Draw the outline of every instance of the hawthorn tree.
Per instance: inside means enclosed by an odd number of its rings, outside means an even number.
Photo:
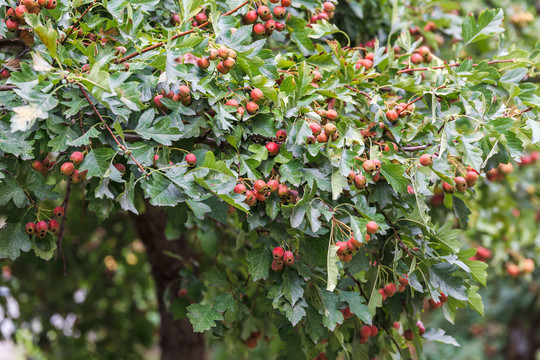
[[[205,339],[198,333],[207,331],[206,341],[216,342],[216,357],[244,356],[250,347],[262,357],[274,354],[283,358],[336,358],[340,352],[359,359],[421,356],[423,340],[458,343],[441,329],[426,329],[421,320],[424,306],[440,310],[452,321],[458,308],[468,307],[483,314],[479,286],[486,286],[486,265],[474,248],[463,248],[460,237],[476,204],[476,182],[497,180],[512,172],[512,163],[540,141],[538,88],[533,81],[540,61],[540,52],[505,47],[502,9],[492,9],[460,18],[453,12],[419,16],[418,7],[386,3],[378,8],[387,18],[368,31],[375,39],[363,39],[350,16],[375,5],[347,2],[350,11],[339,12],[341,4],[311,0],[252,1],[86,1],[26,0],[20,3],[2,0],[4,22],[0,26],[1,41],[14,51],[3,52],[0,135],[0,202],[6,220],[0,234],[0,256],[15,260],[23,250],[49,261],[56,252],[66,265],[61,246],[76,229],[67,228],[74,196],[100,221],[127,214],[144,245],[156,285],[161,322],[160,329],[162,359],[204,358]],[[499,49],[487,58],[475,56],[476,44],[499,40]],[[452,211],[432,211],[440,203]],[[247,346],[231,348],[228,344],[242,341]],[[346,32],[338,27],[342,18]]]

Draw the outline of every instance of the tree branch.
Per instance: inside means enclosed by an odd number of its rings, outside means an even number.
[[[94,0],[92,4],[88,7],[86,11],[84,11],[80,17],[76,20],[70,28],[70,30],[66,36],[60,43],[63,45],[65,42],[73,32],[75,28],[75,27],[80,21],[90,10],[95,4],[97,0]]]
[[[403,147],[399,148],[399,150],[412,152],[416,151],[423,150],[431,146],[433,144],[425,144],[427,145],[411,146],[407,147]]]
[[[63,236],[65,229],[65,225],[67,213],[67,208],[69,200],[71,189],[71,183],[68,178],[67,183],[67,187],[66,192],[62,206],[64,213],[60,227],[59,232],[57,244],[58,252],[62,258],[63,264],[63,275],[65,276],[67,275],[66,268],[66,261],[62,249]]]
[[[397,73],[399,74],[420,71],[443,69],[447,67],[445,66],[452,67],[460,66],[462,64],[460,63],[452,63],[454,64],[449,64],[440,66],[428,67],[415,68],[399,70]],[[506,60],[495,60],[487,62],[488,65],[499,63],[504,63],[515,62],[515,60],[513,59],[508,59]],[[476,67],[480,64],[473,64],[472,67]]]

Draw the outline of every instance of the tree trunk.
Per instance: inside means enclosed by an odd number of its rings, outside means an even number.
[[[160,334],[161,360],[181,359],[200,360],[205,359],[205,344],[202,334],[194,333],[188,318],[175,321],[172,314],[168,310],[164,296],[168,287],[169,291],[169,304],[178,296],[179,284],[179,272],[183,266],[182,262],[163,253],[168,251],[181,256],[185,259],[189,257],[189,250],[183,237],[175,240],[167,240],[165,236],[165,230],[167,222],[167,216],[161,209],[147,204],[145,213],[137,216],[133,216],[136,229],[146,248],[148,260],[151,264],[152,274],[155,282],[161,319]]]

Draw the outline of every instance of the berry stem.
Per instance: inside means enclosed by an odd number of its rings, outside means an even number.
[[[350,86],[344,86],[347,88],[363,95],[369,99],[371,102],[372,98],[369,94],[368,94],[363,91],[361,91],[357,89]]]
[[[69,32],[68,33],[65,37],[60,43],[62,46],[65,42],[73,32],[75,28],[75,27],[80,21],[90,10],[95,4],[97,1],[98,0],[94,0],[92,4],[87,8],[87,10],[83,12],[81,16],[76,20],[70,28]]]

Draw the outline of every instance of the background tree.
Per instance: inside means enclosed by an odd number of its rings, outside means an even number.
[[[33,339],[50,356],[138,354],[151,340],[152,298],[148,294],[137,236],[144,245],[156,289],[162,359],[205,357],[204,330],[214,358],[231,357],[335,358],[343,353],[358,358],[419,357],[423,352],[423,340],[458,344],[446,331],[422,324],[426,305],[453,321],[458,308],[467,307],[484,314],[479,288],[486,285],[486,256],[460,240],[485,238],[485,227],[463,232],[469,222],[482,224],[480,215],[497,200],[490,196],[512,174],[514,161],[533,155],[540,138],[536,77],[540,55],[534,45],[520,50],[504,43],[503,10],[492,9],[460,18],[454,4],[370,2],[339,4],[309,0],[272,2],[183,0],[179,2],[47,2],[2,3],[6,17],[0,33],[15,52],[4,52],[0,126],[1,176],[0,203],[6,219],[0,234],[0,256],[15,259],[23,252],[33,250],[4,271],[12,289],[23,294],[27,288],[8,272],[37,262],[27,258],[60,259],[71,284],[64,283],[66,291],[94,311],[103,332],[83,325],[87,314],[81,312],[77,336],[86,346],[72,349],[57,342],[48,323]],[[500,247],[519,273],[529,272],[524,255],[509,247]],[[104,279],[102,283],[82,286],[82,262]],[[68,314],[66,308],[50,308],[38,317],[44,325],[48,314]],[[126,322],[114,318],[128,308],[137,312]],[[517,27],[531,22],[526,16],[510,18]],[[36,295],[47,293],[42,280],[35,285]],[[536,230],[527,214],[524,229]],[[528,213],[538,207],[532,194]],[[129,325],[137,330],[137,335],[126,336]],[[132,290],[132,300],[117,295]],[[100,222],[108,230],[94,231]],[[125,337],[107,337],[108,331]]]

